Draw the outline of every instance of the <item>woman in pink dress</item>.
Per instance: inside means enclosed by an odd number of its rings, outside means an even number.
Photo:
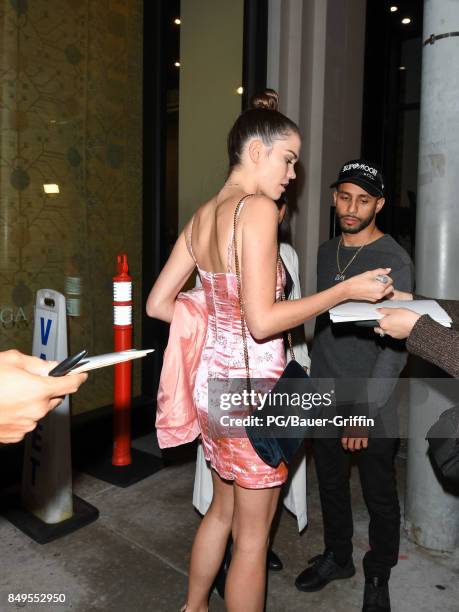
[[[352,278],[318,294],[297,300],[279,301],[284,279],[277,262],[278,210],[275,203],[295,176],[294,165],[298,159],[301,143],[298,126],[278,111],[277,94],[269,89],[252,101],[252,108],[239,116],[228,136],[229,177],[219,192],[197,210],[180,235],[166,264],[152,288],[147,303],[148,315],[168,322],[172,320],[176,297],[196,267],[201,277],[208,314],[207,331],[194,385],[194,399],[206,458],[212,467],[213,500],[197,531],[191,557],[186,612],[203,612],[207,610],[209,591],[222,561],[229,533],[233,536],[233,553],[225,587],[225,601],[228,612],[262,612],[264,605],[266,558],[270,528],[277,505],[281,486],[287,478],[287,466],[283,463],[274,469],[260,460],[247,439],[214,436],[208,420],[208,378],[245,378],[246,374],[232,235],[235,229],[241,273],[246,335],[251,377],[277,379],[286,365],[281,333],[348,299],[376,301],[391,292],[391,281],[384,285],[376,280],[377,274],[388,274],[388,269],[373,270]]]

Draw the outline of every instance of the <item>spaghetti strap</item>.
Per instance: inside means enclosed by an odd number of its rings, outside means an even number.
[[[194,214],[191,219],[190,228],[188,236],[186,234],[185,236],[186,244],[189,252],[194,261],[196,266],[197,266],[197,262],[193,251],[192,244],[192,233],[194,218]]]

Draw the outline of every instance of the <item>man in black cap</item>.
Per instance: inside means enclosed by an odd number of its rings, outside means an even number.
[[[351,577],[356,573],[352,558],[353,523],[351,505],[349,475],[351,454],[355,452],[364,498],[370,515],[369,538],[370,550],[364,555],[363,564],[365,576],[363,612],[389,612],[390,608],[388,583],[391,569],[397,562],[399,549],[400,513],[395,477],[394,458],[398,441],[394,434],[382,437],[380,427],[378,437],[368,437],[368,431],[344,430],[333,435],[316,432],[313,443],[323,517],[325,551],[310,561],[310,565],[296,578],[297,589],[308,592],[321,590],[332,580]],[[389,236],[376,228],[376,216],[385,205],[383,177],[380,168],[372,162],[360,159],[346,162],[341,169],[338,180],[330,186],[335,188],[333,196],[342,235],[319,246],[317,269],[317,290],[321,291],[364,271],[377,268],[390,268],[395,288],[411,292],[413,284],[413,267],[408,254]],[[396,379],[404,366],[407,357],[403,344],[388,338],[376,336],[372,328],[359,327],[351,323],[332,324],[328,312],[317,318],[313,343],[311,377],[337,379],[337,384],[343,386],[354,379]],[[382,387],[378,390],[379,406],[385,405],[394,388],[389,381],[375,382]],[[380,412],[376,417],[376,432],[382,416]]]

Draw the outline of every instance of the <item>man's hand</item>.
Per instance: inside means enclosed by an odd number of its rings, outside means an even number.
[[[347,426],[344,430],[341,440],[344,450],[348,450],[352,452],[368,448],[368,427],[364,426]]]
[[[60,377],[48,377],[47,373],[55,364],[14,351],[7,351],[0,354],[0,377],[2,388],[0,396],[0,443],[9,443],[21,441],[25,435],[36,427],[37,422],[51,410],[60,404],[65,395],[76,392],[81,384],[87,379],[87,374],[77,374]]]
[[[342,437],[341,440],[343,448],[352,452],[368,448],[368,437]]]
[[[413,299],[413,294],[408,292],[401,291],[394,288],[393,290],[393,294],[390,298],[391,300],[402,301],[412,301]]]

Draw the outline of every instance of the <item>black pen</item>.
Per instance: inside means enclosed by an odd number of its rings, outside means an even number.
[[[88,350],[83,350],[73,355],[68,357],[62,361],[54,368],[47,375],[56,377],[63,376],[70,372],[77,364],[81,365],[81,361],[87,354]]]

